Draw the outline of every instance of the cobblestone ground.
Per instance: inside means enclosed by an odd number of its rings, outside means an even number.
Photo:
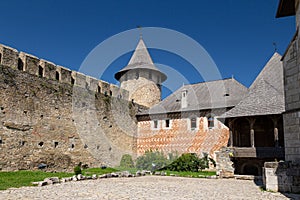
[[[202,199],[250,199],[248,200],[267,199],[289,199],[289,198],[279,193],[262,192],[259,188],[253,181],[226,179],[217,179],[219,180],[209,179],[181,178],[169,177],[147,176],[146,177],[132,178],[117,178],[92,180],[86,181],[70,182],[41,187],[25,187],[17,189],[11,189],[3,191],[0,191],[0,200],[13,200],[20,199],[25,200],[40,199],[63,200],[74,200],[78,199],[91,200],[99,200],[128,199],[132,200],[145,199],[173,199],[177,200],[182,199],[193,199],[197,200]]]

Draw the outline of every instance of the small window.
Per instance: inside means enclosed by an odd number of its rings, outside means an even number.
[[[158,120],[153,120],[153,129],[158,129]]]
[[[210,116],[209,118],[208,116],[208,128],[213,128],[214,126],[214,117]]]
[[[19,57],[18,62],[18,70],[23,71],[24,70],[24,66],[23,62]]]
[[[58,142],[54,142],[54,148],[57,148],[58,144]]]
[[[191,129],[193,130],[197,128],[197,125],[196,118],[192,118],[190,119],[191,125]]]
[[[58,71],[56,71],[55,79],[58,80],[60,80],[60,75]]]
[[[97,92],[100,93],[101,93],[101,87],[99,85],[97,88]]]
[[[0,145],[3,144],[2,138],[0,136]]]
[[[75,80],[72,76],[71,78],[71,84],[74,85],[75,84]]]
[[[75,145],[73,144],[71,144],[70,148],[73,149],[74,149]]]
[[[0,63],[1,65],[2,58],[2,54],[0,52]]]
[[[112,91],[110,89],[109,94],[110,92],[110,96],[112,96]]]
[[[44,75],[44,68],[43,67],[39,65],[38,74],[39,77],[43,77]]]
[[[165,126],[166,128],[170,128],[170,119],[166,119],[165,122]]]

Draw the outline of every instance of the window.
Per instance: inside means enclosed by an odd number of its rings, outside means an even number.
[[[166,128],[169,128],[170,126],[170,121],[171,120],[167,119],[166,118],[165,123]]]
[[[171,128],[171,120],[169,119],[165,119],[164,122],[164,128],[168,129]]]
[[[43,67],[39,65],[38,71],[38,75],[39,77],[43,77],[44,72],[44,68]]]
[[[112,91],[110,89],[109,94],[110,92],[110,96],[112,96]]]
[[[152,128],[154,129],[158,129],[159,128],[158,125],[158,120],[153,120],[152,123]]]
[[[60,80],[60,75],[58,71],[56,71],[55,79],[58,80]]]
[[[0,52],[0,63],[1,65],[2,58],[2,54]]]
[[[37,144],[41,147],[43,147],[44,143],[45,142],[40,142]]]
[[[101,87],[99,85],[97,88],[97,92],[100,93],[101,93]]]
[[[209,118],[208,116],[208,128],[213,128],[214,126],[214,117],[210,116]]]
[[[75,80],[72,76],[71,78],[71,84],[74,85],[75,84]]]
[[[197,127],[197,121],[195,117],[193,118],[191,118],[190,121],[191,125],[190,123],[191,130],[195,130]]]
[[[139,71],[137,71],[136,70],[135,79],[138,79],[139,77]]]
[[[24,70],[24,66],[23,62],[19,57],[18,62],[18,70],[23,71]]]

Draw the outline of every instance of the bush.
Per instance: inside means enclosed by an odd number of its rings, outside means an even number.
[[[128,168],[132,168],[134,167],[134,163],[132,159],[132,156],[128,154],[124,154],[121,159],[120,163],[120,167]]]
[[[81,162],[76,166],[74,167],[74,171],[75,175],[82,174],[81,165],[82,163]]]
[[[164,156],[162,152],[154,151],[156,152],[150,151],[146,151],[144,155],[137,158],[136,165],[136,166],[138,169],[151,170],[153,171],[164,167],[170,163],[170,161]]]
[[[207,155],[200,159],[195,153],[185,153],[187,154],[182,154],[179,158],[174,161],[169,165],[163,168],[164,170],[179,171],[187,171],[196,172],[200,170],[204,169],[208,167],[208,157]]]

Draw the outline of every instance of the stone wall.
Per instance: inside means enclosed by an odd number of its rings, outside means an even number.
[[[284,77],[285,99],[285,104],[286,112],[284,115],[285,153],[285,159],[288,161],[295,161],[300,160],[300,58],[299,47],[300,43],[299,36],[299,31],[297,30],[294,37],[291,42],[283,57]],[[299,3],[297,3],[296,14],[296,23],[298,26],[299,22],[300,8]]]
[[[287,162],[265,162],[263,170],[264,171],[263,175],[263,180],[266,191],[267,190],[278,192],[286,192],[299,193],[300,191],[300,165],[299,163]]]
[[[25,71],[30,74],[35,75],[39,77],[48,79],[55,80],[61,83],[65,83],[85,88],[115,97],[121,98],[127,100],[129,99],[129,91],[122,89],[115,85],[107,83],[107,82],[90,77],[79,72],[73,71],[67,68],[60,66],[54,64],[48,61],[42,59],[36,58],[38,57],[23,52],[19,52],[15,49],[0,44],[0,64],[5,66],[9,66],[14,69],[17,69],[21,71]]]
[[[16,50],[0,45],[0,86],[1,90],[0,95],[0,170],[34,169],[41,163],[47,164],[49,170],[63,171],[72,170],[74,166],[80,162],[91,167],[98,167],[102,165],[114,166],[119,164],[122,155],[128,153],[135,157],[136,147],[136,137],[137,123],[135,118],[136,106],[119,96],[126,97],[127,91],[121,90],[109,84],[53,64],[25,54],[18,54]],[[18,67],[18,57],[23,61],[23,65]]]
[[[142,155],[145,151],[150,150],[157,150],[162,151],[166,154],[171,153],[176,153],[180,154],[185,153],[196,153],[202,156],[202,153],[206,153],[210,155],[210,157],[214,158],[214,152],[218,150],[223,146],[227,146],[229,137],[229,129],[222,123],[216,119],[214,121],[214,127],[209,129],[208,125],[208,121],[205,113],[197,117],[196,118],[196,128],[192,129],[190,125],[191,123],[190,118],[184,117],[179,117],[176,115],[169,115],[161,118],[159,117],[153,117],[153,119],[146,119],[148,120],[139,119],[138,126],[137,153],[138,155]],[[166,127],[166,119],[170,119],[169,124],[170,127]],[[153,124],[156,119],[158,128],[154,128]]]

